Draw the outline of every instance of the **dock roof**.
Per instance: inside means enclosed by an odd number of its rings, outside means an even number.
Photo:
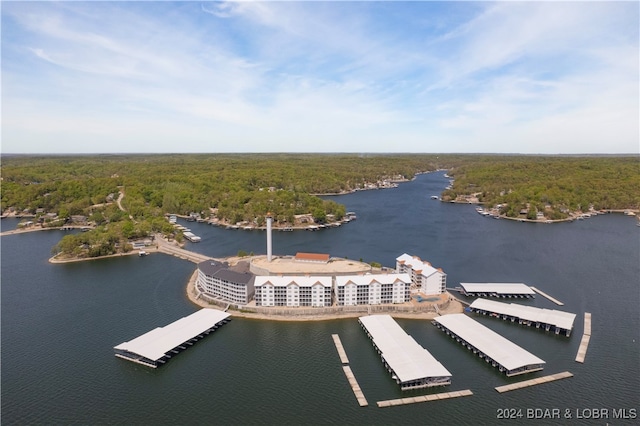
[[[152,361],[156,361],[163,357],[168,352],[213,327],[231,315],[227,313],[214,309],[208,309],[204,308],[188,316],[182,318],[166,326],[156,328],[130,341],[122,343],[113,349],[127,351],[144,357]]]
[[[471,303],[470,308],[507,315],[529,321],[538,322],[546,324],[550,324],[562,329],[568,330],[572,329],[576,314],[566,312],[557,310],[541,308],[512,303],[504,303],[480,298]]]
[[[360,317],[359,320],[371,336],[376,346],[381,352],[384,359],[402,383],[430,377],[451,377],[451,373],[425,349],[420,345],[397,324],[390,315],[374,315]]]
[[[510,294],[535,295],[535,293],[528,285],[521,283],[460,283],[460,285],[467,293],[483,293]]]
[[[545,364],[545,361],[532,354],[519,346],[474,320],[463,314],[450,314],[434,318],[434,320],[482,352],[490,357],[508,370],[513,370],[531,365]]]

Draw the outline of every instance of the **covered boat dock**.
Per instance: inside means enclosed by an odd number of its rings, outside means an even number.
[[[573,326],[576,314],[555,310],[528,306],[512,303],[506,303],[479,298],[470,304],[469,308],[472,312],[497,317],[507,321],[516,322],[529,326],[545,329],[547,331],[553,331],[557,334],[563,334],[569,338]]]
[[[358,318],[360,323],[380,355],[385,366],[391,374],[393,379],[401,386],[401,390],[405,390],[447,385],[451,384],[451,373],[426,350],[420,345],[400,327],[390,315],[372,315]]]
[[[493,366],[498,368],[500,372],[504,372],[508,377],[542,370],[546,362],[464,314],[450,314],[434,318],[433,322],[438,328]]]
[[[192,345],[197,341],[229,321],[230,314],[214,309],[202,309],[192,314],[182,318],[164,327],[159,327],[144,334],[132,340],[114,347],[115,356],[150,367],[155,368],[164,363],[174,355]]]
[[[461,293],[467,296],[487,297],[510,298],[535,298],[535,291],[525,284],[521,283],[460,283]]]

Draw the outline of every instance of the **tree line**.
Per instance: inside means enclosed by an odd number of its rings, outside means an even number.
[[[163,215],[170,213],[187,215],[193,212],[231,224],[243,222],[261,225],[268,211],[272,214],[277,225],[293,224],[296,215],[310,214],[316,222],[341,219],[345,212],[344,206],[332,200],[324,200],[314,194],[336,194],[360,189],[386,181],[412,179],[416,173],[446,169],[455,180],[451,188],[441,193],[444,201],[474,194],[489,207],[501,204],[504,214],[517,215],[523,207],[531,212],[542,211],[550,218],[559,218],[573,210],[638,208],[640,204],[640,178],[638,156],[597,157],[423,154],[176,154],[170,155],[13,156],[3,156],[0,168],[2,178],[0,207],[4,213],[9,209],[19,212],[54,212],[63,218],[73,215],[86,215],[99,228],[73,241],[69,239],[57,249],[61,251],[78,251],[77,246],[92,247],[97,254],[120,250],[129,238],[172,231]],[[126,195],[122,202],[126,215],[114,203],[121,191]]]

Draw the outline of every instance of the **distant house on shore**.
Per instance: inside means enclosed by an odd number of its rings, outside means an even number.
[[[71,221],[78,224],[86,224],[87,220],[87,217],[83,215],[71,215]]]

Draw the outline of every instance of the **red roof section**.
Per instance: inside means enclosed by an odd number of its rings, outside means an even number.
[[[298,252],[295,257],[295,260],[309,261],[324,262],[328,262],[331,255],[327,254],[317,253],[310,253]]]

